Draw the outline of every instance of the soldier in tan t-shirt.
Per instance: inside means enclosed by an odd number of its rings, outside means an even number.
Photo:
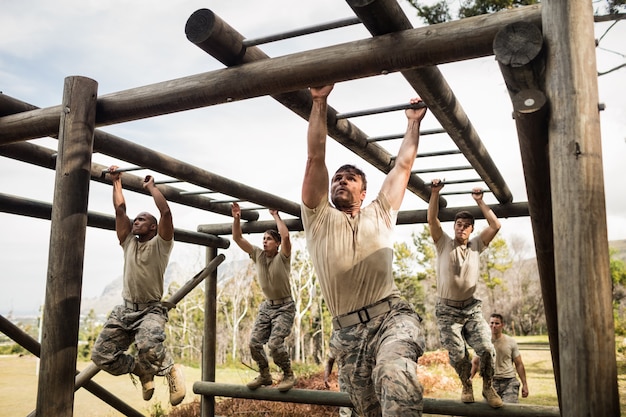
[[[126,213],[126,203],[122,191],[121,172],[117,171],[118,166],[111,166],[108,173],[113,184],[113,202],[115,210],[116,233],[124,252],[122,304],[115,307],[108,318],[93,348],[92,360],[100,368],[114,375],[130,373],[139,376],[142,386],[143,399],[147,401],[151,399],[154,391],[154,375],[167,377],[170,393],[170,404],[177,405],[184,399],[186,391],[182,367],[174,362],[163,342],[166,337],[164,327],[168,320],[168,308],[160,303],[163,293],[164,275],[173,244],[174,230],[172,216],[168,203],[154,182],[154,178],[149,175],[145,177],[143,188],[150,192],[160,213],[159,222],[151,213],[141,212],[131,221]],[[137,353],[134,355],[127,352],[131,343],[135,344]]]
[[[462,393],[461,400],[466,403],[474,402],[472,383],[470,379],[471,365],[467,344],[472,347],[481,359],[481,375],[483,379],[483,388],[482,393],[491,407],[498,408],[502,406],[502,401],[493,387],[493,379],[495,354],[488,325],[482,314],[482,302],[473,297],[479,276],[480,254],[489,244],[500,230],[500,223],[495,214],[483,200],[483,191],[479,188],[473,189],[472,195],[488,223],[488,227],[483,230],[480,235],[469,239],[474,229],[474,216],[465,210],[456,214],[454,226],[454,239],[445,233],[438,218],[439,208],[439,193],[444,184],[438,179],[432,181],[427,217],[431,235],[436,247],[437,255],[437,289],[438,301],[436,307],[436,316],[442,345],[448,352],[451,365],[456,371],[462,383]]]
[[[256,266],[258,282],[266,298],[259,308],[252,332],[249,344],[251,355],[259,367],[259,376],[246,385],[253,390],[263,386],[272,385],[273,381],[269,369],[269,363],[263,346],[267,344],[273,360],[283,371],[282,381],[277,385],[278,390],[284,392],[292,388],[295,383],[295,377],[291,367],[289,352],[285,344],[285,339],[291,333],[295,316],[295,305],[291,295],[290,273],[291,245],[288,229],[277,210],[271,209],[270,213],[275,219],[278,231],[270,229],[265,232],[263,238],[263,249],[253,245],[243,237],[240,221],[241,215],[241,209],[237,203],[232,203],[233,224],[232,231],[233,239],[238,246],[248,254]]]
[[[340,386],[348,393],[358,415],[365,417],[386,416],[421,416],[423,407],[423,388],[417,377],[417,361],[423,352],[424,340],[420,326],[420,319],[410,304],[401,298],[392,275],[393,247],[393,229],[417,153],[420,123],[426,112],[424,107],[406,109],[407,129],[393,167],[389,172],[376,199],[369,205],[361,208],[366,192],[366,181],[364,173],[353,165],[345,165],[339,168],[330,180],[325,160],[327,129],[327,98],[333,85],[310,89],[313,101],[307,138],[308,157],[303,184],[301,209],[308,250],[317,274],[324,299],[333,317],[333,330],[330,343],[330,349],[340,368]],[[329,184],[332,204],[328,202]],[[414,99],[410,103],[417,104],[422,100]]]

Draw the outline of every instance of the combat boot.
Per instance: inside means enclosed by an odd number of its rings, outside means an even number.
[[[290,367],[288,370],[284,371],[283,378],[281,382],[277,385],[277,389],[282,392],[285,392],[290,390],[294,385],[296,381],[296,379],[293,372]]]
[[[154,392],[154,375],[146,373],[139,366],[137,362],[132,372],[132,373],[138,376],[140,380],[142,387],[142,396],[145,401],[149,401],[152,397]]]
[[[471,379],[469,380],[462,381],[462,394],[461,399],[463,403],[472,403],[475,401],[474,398],[472,381]]]
[[[502,399],[500,397],[495,390],[490,381],[489,384],[485,383],[483,387],[482,395],[486,399],[488,404],[493,408],[498,408],[502,407],[503,403]]]
[[[271,386],[273,382],[269,369],[270,368],[262,368],[259,375],[253,380],[247,384],[247,387],[252,390],[256,390],[258,388],[262,386]]]
[[[183,371],[181,365],[175,364],[170,369],[166,376],[168,382],[170,395],[170,402],[172,406],[176,406],[182,402],[186,394],[186,389],[184,376]]]

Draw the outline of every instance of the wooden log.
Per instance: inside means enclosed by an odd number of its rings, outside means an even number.
[[[28,142],[21,142],[0,146],[0,155],[32,164],[51,169],[55,169],[56,163],[56,151]],[[207,211],[221,214],[231,216],[231,205],[211,203],[211,200],[205,197],[197,195],[189,195],[183,194],[185,190],[175,187],[159,184],[159,188],[168,201],[173,202]],[[123,188],[135,192],[150,195],[148,191],[143,188],[144,178],[139,176],[131,175],[126,173],[121,178]],[[111,184],[110,180],[107,176],[103,177],[100,173],[109,167],[92,162],[91,175],[92,181],[109,184]],[[259,216],[258,211],[246,211],[241,214],[243,219],[249,221],[257,220]]]
[[[37,357],[40,357],[41,346],[36,340],[8,320],[4,316],[0,315],[0,331]],[[138,412],[102,387],[98,384],[90,380],[85,382],[81,387],[85,389],[123,414],[130,417],[144,417],[142,413]],[[77,375],[80,374],[76,370]],[[34,411],[31,415],[35,415]]]
[[[560,401],[560,360],[558,334],[557,299],[555,277],[554,254],[554,240],[548,153],[548,105],[546,96],[539,90],[523,90],[512,96],[513,106],[525,179],[531,223],[533,230],[534,242],[550,345],[557,392],[557,396]]]
[[[518,203],[511,203],[504,205],[489,205],[499,218],[522,217],[527,217],[529,214],[528,204],[524,202]],[[427,223],[427,210],[406,210],[398,213],[397,225],[410,225],[422,223],[423,224]],[[465,207],[442,208],[439,213],[441,221],[454,221],[454,217],[456,213],[463,210],[471,212],[476,219],[484,219],[484,216],[477,206],[463,206]],[[269,229],[275,228],[275,221],[255,221],[253,222],[245,222],[241,224],[243,233],[262,233]],[[232,223],[225,223],[221,224],[206,224],[198,226],[198,231],[215,235],[230,235],[232,232]],[[303,230],[301,219],[286,219],[285,222],[289,230],[294,232]]]
[[[201,187],[237,197],[265,207],[269,207],[300,217],[300,205],[290,201],[234,181],[176,159],[108,133],[96,129],[94,143],[94,152],[96,151],[145,168],[168,175]],[[216,203],[210,203],[211,211],[215,211],[225,215],[231,216],[230,204]],[[258,218],[258,212],[242,213],[242,217],[252,221]],[[0,95],[0,106],[5,112],[11,104],[8,100],[3,103],[3,95]]]
[[[205,307],[204,336],[202,350],[202,371],[201,376],[203,381],[214,382],[216,375],[217,327],[217,274],[215,270],[205,282]],[[212,396],[203,396],[201,399],[201,416],[206,417],[215,415],[215,398]],[[218,256],[216,250],[207,248],[206,253],[206,260],[209,265]]]
[[[347,393],[334,391],[302,389],[293,388],[287,392],[281,392],[274,388],[259,388],[255,390],[251,390],[242,385],[198,381],[193,384],[194,393],[204,395],[272,401],[349,407],[353,406]],[[478,417],[502,416],[513,417],[560,417],[558,408],[554,407],[516,404],[505,404],[499,409],[492,408],[485,402],[478,402],[467,404],[455,400],[424,398],[423,413],[433,414]]]
[[[495,35],[501,28],[515,21],[531,19],[541,11],[535,5],[527,7],[384,35],[304,52],[273,58],[225,69],[180,78],[100,96],[97,105],[97,126],[102,126],[267,95],[277,94],[306,88],[311,85],[321,85],[428,66],[493,55],[492,42]],[[0,144],[22,141],[56,134],[56,128],[61,110],[60,105],[0,118]]]
[[[542,91],[545,72],[545,61],[542,32],[537,25],[529,22],[517,22],[503,28],[494,38],[494,53],[513,104],[513,113],[517,130],[525,180],[539,274],[550,345],[557,392],[560,401],[560,361],[558,335],[557,303],[554,262],[554,244],[548,152],[548,106],[547,99]]]
[[[561,367],[561,402],[563,416],[620,416],[615,350],[615,338],[612,305],[612,281],[610,275],[602,155],[593,11],[590,1],[561,1],[549,0],[542,2],[543,33],[547,52],[546,61],[545,93],[550,104],[548,139],[554,235],[554,249],[560,358],[560,363],[569,365]]]
[[[188,20],[185,29],[188,39],[197,46],[227,66],[235,66],[270,59],[259,47],[245,47],[243,36],[214,13],[207,9],[200,9],[192,14]],[[368,140],[368,136],[356,126],[347,120],[340,120],[336,118],[337,111],[329,105],[327,111],[328,135],[342,145],[384,173],[388,173],[393,166],[394,158],[386,149]],[[311,97],[307,88],[300,90],[272,95],[270,96],[304,119],[308,120],[312,103]],[[409,179],[407,189],[428,202],[430,192],[423,180],[413,174]],[[442,197],[439,202],[443,208],[447,205],[446,200]]]
[[[401,70],[402,74],[415,89],[472,166],[485,182],[501,204],[512,202],[512,194],[466,114],[438,68],[434,66],[420,65],[419,68]],[[373,36],[379,37],[392,32],[396,35],[414,30],[396,0],[347,0],[347,2]],[[538,6],[517,9],[519,20],[540,21],[540,15]],[[461,20],[472,24],[476,30],[489,22],[491,18],[504,17],[505,14],[496,13]],[[490,34],[490,39],[483,37],[486,33],[477,34],[475,40],[479,49],[481,44],[493,42],[496,32]],[[429,25],[427,29],[436,31],[442,25]]]
[[[35,200],[27,199],[0,193],[0,211],[13,214],[20,215],[43,219],[51,219],[52,208],[51,204]],[[174,238],[176,241],[205,246],[225,249],[229,247],[231,241],[212,235],[179,229],[175,229],[174,234]],[[87,226],[110,230],[115,230],[115,217],[95,212],[88,212],[87,216]]]
[[[84,77],[69,77],[65,79],[61,121],[59,132],[59,154],[57,160],[54,200],[51,216],[51,232],[44,312],[40,367],[37,400],[37,415],[73,416],[74,384],[77,352],[83,268],[91,162],[96,109],[97,82]]]

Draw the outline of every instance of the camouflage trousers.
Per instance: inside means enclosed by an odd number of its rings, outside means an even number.
[[[340,387],[347,391],[358,415],[363,417],[392,416],[421,416],[423,407],[423,388],[417,377],[417,360],[423,354],[425,342],[421,330],[420,319],[410,304],[401,298],[393,298],[390,312],[374,317],[370,321],[332,331],[330,348],[338,364]]]
[[[494,375],[495,350],[491,341],[491,332],[487,323],[482,314],[482,303],[479,299],[465,308],[457,308],[438,303],[435,311],[442,345],[448,352],[451,365],[457,372],[462,380],[469,380],[471,364],[467,345],[471,346],[481,359],[481,366],[480,373],[484,380],[490,381]]]
[[[505,403],[519,403],[519,395],[520,383],[518,379],[514,377],[510,378],[493,378],[493,386],[496,391],[501,398]]]
[[[122,305],[118,305],[113,309],[96,341],[92,351],[92,361],[100,368],[114,375],[120,375],[132,372],[137,364],[143,373],[164,376],[174,363],[164,344],[166,337],[164,327],[168,320],[167,309],[159,305],[152,306],[140,311],[129,309]],[[127,351],[133,343],[136,350],[136,355]]]
[[[268,359],[263,346],[267,344],[271,356],[275,364],[281,368],[281,370],[286,371],[291,369],[290,357],[285,344],[285,338],[289,336],[292,330],[295,314],[295,305],[293,301],[277,306],[271,306],[269,302],[264,301],[260,306],[253,328],[249,345],[252,358],[258,364],[259,370],[269,367]]]

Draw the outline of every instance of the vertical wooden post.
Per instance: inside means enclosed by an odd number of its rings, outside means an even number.
[[[217,293],[217,269],[215,269],[205,281],[205,316],[203,346],[202,357],[202,381],[215,382],[216,370],[216,346],[217,342],[216,337],[217,305],[216,301]],[[215,396],[205,396],[201,397],[201,417],[215,417]],[[207,266],[217,255],[217,248],[206,247],[206,258]]]
[[[58,153],[51,223],[51,229],[41,349],[41,355],[36,412],[38,416],[72,417],[73,413],[74,391],[83,267],[92,153],[96,111],[97,83],[93,80],[83,77],[67,77],[65,81],[59,133]]]
[[[542,26],[547,49],[546,64],[546,94],[550,103],[549,148],[551,188],[554,229],[554,250],[560,354],[561,370],[562,416],[620,416],[617,382],[617,374],[607,231],[598,103],[598,92],[592,2],[588,0],[544,0],[542,4]]]

